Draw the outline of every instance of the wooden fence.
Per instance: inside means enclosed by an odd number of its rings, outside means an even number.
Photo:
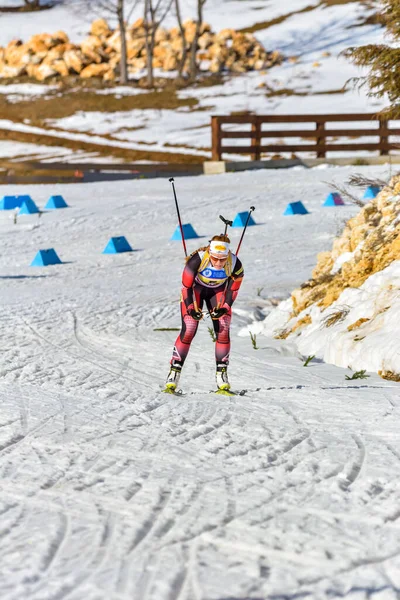
[[[388,155],[390,150],[400,149],[400,141],[396,143],[390,143],[389,136],[400,135],[400,129],[390,128],[390,121],[376,114],[322,114],[320,115],[254,115],[232,116],[213,116],[211,124],[212,132],[212,160],[221,161],[223,154],[243,154],[250,155],[252,160],[261,160],[261,153],[284,153],[315,152],[318,158],[325,158],[327,152],[366,151],[379,151],[380,155]],[[262,124],[296,124],[298,123],[311,123],[315,125],[315,129],[273,129],[263,130]],[[328,128],[326,124],[335,122],[354,123],[370,120],[376,123],[376,127],[358,128]],[[264,138],[296,138],[305,139],[306,143],[263,143]],[[250,139],[250,145],[223,145],[223,139]],[[250,125],[251,129],[245,131],[223,129],[223,125]],[[366,136],[379,138],[378,142],[361,141],[355,144],[352,140]],[[352,139],[347,144],[340,138]]]

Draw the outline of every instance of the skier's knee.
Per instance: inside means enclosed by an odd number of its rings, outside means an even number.
[[[196,334],[198,326],[198,322],[191,318],[192,317],[187,316],[184,320],[185,326],[182,330],[181,333],[181,339],[183,343],[190,344]]]

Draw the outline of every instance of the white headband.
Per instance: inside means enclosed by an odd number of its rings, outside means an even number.
[[[210,243],[210,249],[209,253],[213,256],[217,258],[224,258],[228,256],[229,252],[229,245],[227,242],[216,240],[212,240]]]

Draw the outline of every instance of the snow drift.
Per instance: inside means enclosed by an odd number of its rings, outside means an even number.
[[[311,279],[292,292],[291,298],[283,302],[262,322],[251,326],[253,332],[284,339],[291,338],[304,355],[317,355],[329,363],[355,370],[364,369],[377,372],[384,378],[400,381],[400,354],[398,350],[400,327],[400,175],[396,175],[371,202],[364,206],[356,216],[348,221],[341,236],[334,240],[332,251],[320,253]]]

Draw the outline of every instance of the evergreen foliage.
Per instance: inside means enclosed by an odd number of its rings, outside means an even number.
[[[381,0],[382,9],[379,21],[386,27],[389,44],[372,44],[356,47],[350,47],[342,53],[353,62],[356,66],[369,68],[369,75],[362,77],[352,79],[359,87],[367,85],[369,89],[369,95],[381,98],[387,94],[391,105],[386,112],[388,117],[397,118],[400,114],[400,47],[396,47],[400,41],[400,0]]]

